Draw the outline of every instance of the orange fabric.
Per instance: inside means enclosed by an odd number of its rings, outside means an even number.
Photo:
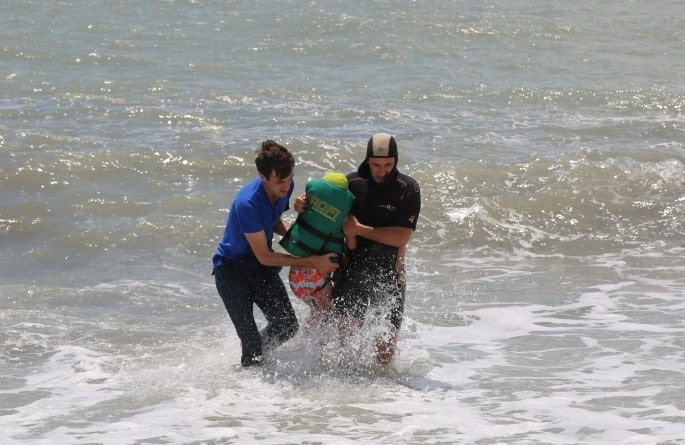
[[[309,298],[320,298],[322,289],[330,282],[329,278],[323,275],[316,269],[303,269],[291,268],[288,277],[291,290],[295,296],[302,299]]]

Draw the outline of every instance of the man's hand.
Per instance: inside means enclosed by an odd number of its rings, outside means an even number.
[[[293,208],[298,214],[303,212],[306,208],[308,204],[307,198],[305,193],[298,195],[295,200],[293,206]]]
[[[328,253],[328,254],[312,257],[313,262],[314,266],[318,271],[324,275],[329,276],[339,267],[335,253]]]
[[[350,213],[346,217],[343,223],[343,231],[346,237],[350,237],[351,238],[356,236],[360,233],[358,231],[360,225],[356,217]]]

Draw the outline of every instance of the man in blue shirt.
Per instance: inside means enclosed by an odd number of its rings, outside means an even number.
[[[289,225],[280,217],[289,207],[289,201],[294,188],[293,176],[294,158],[287,149],[273,140],[265,140],[258,151],[255,161],[259,176],[244,186],[237,194],[231,206],[223,236],[216,249],[213,262],[216,287],[242,344],[241,366],[257,365],[262,361],[264,349],[271,349],[293,337],[298,329],[298,322],[279,274],[282,266],[304,266],[316,268],[323,274],[330,275],[338,266],[332,259],[334,253],[304,257],[296,257],[272,251],[273,234],[285,235]],[[260,333],[253,315],[254,304],[262,311],[267,321],[267,325]]]

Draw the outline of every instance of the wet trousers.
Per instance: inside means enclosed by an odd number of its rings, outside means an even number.
[[[298,329],[298,322],[283,282],[279,275],[280,268],[261,266],[255,269],[246,269],[239,264],[215,266],[214,271],[216,287],[242,344],[241,364],[246,367],[261,362],[264,350],[272,349],[295,335]],[[267,321],[266,327],[260,332],[256,323],[253,311],[255,305],[260,309]]]

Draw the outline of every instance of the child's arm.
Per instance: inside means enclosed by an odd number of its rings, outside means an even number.
[[[345,237],[346,243],[346,245],[349,250],[352,250],[356,249],[357,245],[357,240],[356,235],[347,235],[347,233]],[[351,214],[347,214],[349,215],[346,218],[346,220],[351,218]]]

